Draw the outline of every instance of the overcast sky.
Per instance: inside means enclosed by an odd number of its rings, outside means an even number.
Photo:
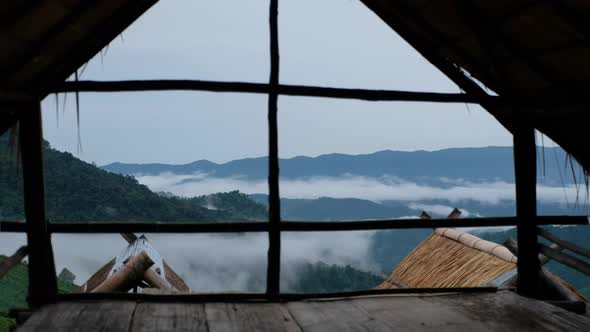
[[[45,136],[55,148],[71,152],[85,160],[103,164],[116,161],[182,163],[203,159],[219,162],[267,154],[267,101],[265,95],[221,94],[198,92],[81,94],[80,131],[83,150],[78,154],[74,97],[70,93],[64,110],[64,98],[61,94],[56,112],[55,96],[50,96],[43,102]],[[106,54],[94,58],[85,69],[81,79],[107,80],[168,78],[234,81],[267,82],[269,73],[268,0],[162,0],[139,19],[108,47]],[[433,67],[369,10],[357,0],[280,0],[279,18],[281,62],[280,79],[282,83],[344,87],[449,92],[459,92],[459,88]],[[511,137],[495,120],[479,107],[462,104],[445,104],[349,101],[314,98],[279,97],[280,156],[287,157],[337,152],[356,154],[388,149],[397,150],[434,150],[449,147],[500,145],[511,145]]]

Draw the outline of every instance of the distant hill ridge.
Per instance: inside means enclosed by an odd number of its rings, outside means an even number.
[[[453,148],[435,151],[414,151],[410,152],[386,150],[367,154],[351,155],[335,153],[312,157],[300,156],[280,160],[281,177],[288,179],[317,176],[335,177],[347,174],[371,177],[390,175],[409,180],[415,180],[423,177],[461,179],[472,181],[499,180],[509,182],[514,180],[512,147],[495,147]],[[250,180],[267,179],[267,157],[241,159],[219,164],[206,160],[199,160],[188,164],[176,165],[156,163],[146,164],[121,163],[117,162],[101,167],[106,170],[115,173],[131,175],[157,175],[162,173],[183,174],[205,173],[217,177],[241,176]],[[573,179],[570,175],[569,167],[565,165],[566,155],[561,148],[545,148],[545,178],[550,183],[560,184],[562,177],[564,182],[571,183]]]

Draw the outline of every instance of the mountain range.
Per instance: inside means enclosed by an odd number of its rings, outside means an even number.
[[[496,181],[514,182],[513,161],[513,147],[481,147],[479,148],[454,148],[435,151],[415,151],[411,152],[386,150],[367,154],[352,155],[332,153],[313,157],[300,156],[280,160],[280,176],[285,179],[312,177],[336,177],[344,175],[354,175],[370,177],[380,177],[386,175],[395,176],[410,181],[423,181],[427,179],[460,179],[471,182]],[[235,160],[220,164],[205,160],[200,160],[186,164],[171,164],[151,163],[141,164],[116,162],[100,167],[105,170],[116,173],[130,175],[158,175],[164,173],[182,175],[201,173],[214,177],[240,177],[247,180],[267,179],[267,157],[260,157]],[[538,147],[539,163],[539,175],[547,185],[557,185],[574,182],[568,156],[560,147]]]

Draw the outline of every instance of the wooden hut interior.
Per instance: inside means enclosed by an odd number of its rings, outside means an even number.
[[[353,330],[561,330],[582,331],[590,328],[590,318],[585,313],[585,300],[570,291],[570,298],[550,301],[543,298],[543,285],[549,278],[562,294],[567,285],[542,272],[543,257],[568,262],[589,273],[589,264],[550,246],[539,245],[539,234],[557,245],[583,256],[588,250],[574,247],[537,229],[541,225],[588,225],[586,216],[538,216],[536,208],[536,129],[564,148],[583,168],[587,175],[590,170],[590,147],[586,137],[587,88],[590,81],[590,2],[575,0],[555,1],[395,0],[360,0],[363,4],[464,91],[460,93],[446,93],[338,88],[279,84],[279,0],[269,0],[270,76],[267,83],[178,80],[91,81],[77,80],[77,71],[158,1],[154,0],[44,0],[38,1],[3,1],[0,5],[0,32],[3,48],[0,59],[0,134],[18,124],[18,139],[24,183],[26,222],[0,221],[1,231],[27,234],[27,249],[13,258],[18,261],[28,253],[30,310],[15,312],[20,331],[80,330],[139,331],[169,330],[290,330],[294,331]],[[178,90],[259,94],[268,96],[269,222],[198,223],[100,222],[68,223],[46,222],[40,101],[52,93],[73,92],[163,91]],[[479,104],[513,135],[516,194],[516,217],[369,220],[333,222],[282,221],[280,215],[277,103],[279,95],[365,100]],[[293,294],[280,292],[281,232],[351,231],[412,228],[436,229],[434,233],[402,262],[382,286],[372,290],[327,294]],[[133,234],[138,232],[197,233],[266,232],[269,238],[267,284],[265,293],[193,293],[164,260],[158,262],[143,253],[150,248]],[[133,254],[108,263],[76,293],[58,294],[50,235],[60,233],[122,233],[131,246],[142,247]],[[462,234],[453,234],[452,227],[490,227],[515,225],[517,256],[508,250],[510,246],[476,248],[458,240]],[[440,261],[442,265],[410,273],[420,259],[427,260],[430,246],[445,246],[461,260],[472,260],[468,266],[481,272],[451,278],[443,271],[453,264],[451,255]],[[163,294],[124,292],[144,282],[170,291]],[[506,287],[492,281],[512,271],[513,283]],[[114,280],[121,273],[128,273],[120,280]],[[433,280],[421,277],[431,272]]]

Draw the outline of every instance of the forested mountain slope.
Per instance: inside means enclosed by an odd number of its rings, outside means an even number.
[[[47,214],[50,221],[174,221],[178,222],[199,221],[248,220],[266,220],[266,208],[250,200],[247,196],[236,191],[191,198],[186,198],[157,194],[131,176],[121,175],[108,172],[76,158],[71,154],[52,149],[46,141],[44,148]],[[20,220],[24,218],[21,170],[16,165],[14,155],[10,153],[5,137],[0,143],[0,217],[9,220]],[[206,206],[215,207],[209,210]]]

